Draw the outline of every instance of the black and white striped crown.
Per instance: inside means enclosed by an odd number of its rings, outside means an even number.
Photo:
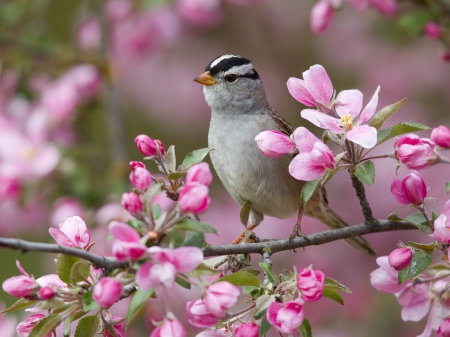
[[[221,73],[233,73],[240,77],[244,77],[256,79],[259,79],[259,75],[253,67],[251,61],[243,57],[237,55],[229,54],[219,56],[212,61],[206,66],[205,71],[209,71],[213,77]]]

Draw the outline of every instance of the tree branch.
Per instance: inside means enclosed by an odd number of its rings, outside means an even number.
[[[361,182],[351,170],[349,170],[350,176],[352,181],[352,185],[356,192],[356,194],[360,202],[360,203],[365,220],[365,224],[368,225],[374,225],[378,222],[377,221],[373,216],[372,210],[370,206],[366,197],[365,192],[364,186]]]

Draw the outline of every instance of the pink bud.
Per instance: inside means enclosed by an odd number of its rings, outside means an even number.
[[[26,275],[20,275],[18,276],[14,276],[5,280],[2,285],[3,290],[7,293],[13,296],[18,297],[27,297],[33,292],[37,285],[33,279]]]
[[[0,176],[0,201],[3,200],[11,199],[13,200],[17,199],[20,195],[20,189],[21,191],[19,180],[15,178],[4,177]]]
[[[157,146],[154,140],[148,136],[146,135],[138,135],[135,139],[135,141],[140,152],[146,156],[156,156],[157,154]]]
[[[155,140],[155,142],[159,148],[161,155],[163,155],[164,157],[165,151],[164,144],[159,140]]]
[[[122,295],[122,284],[116,279],[109,277],[104,277],[94,286],[93,295],[94,300],[102,306],[109,307],[119,300]]]
[[[205,162],[201,162],[201,163],[193,165],[187,172],[185,182],[186,180],[186,185],[192,182],[195,182],[208,186],[211,184],[213,178],[209,167],[209,164]]]
[[[277,158],[282,156],[293,152],[295,148],[294,144],[287,135],[281,132],[273,130],[268,130],[260,133],[254,138],[260,151],[265,155],[272,158]]]
[[[55,201],[50,217],[50,219],[52,226],[57,227],[67,219],[74,216],[78,216],[83,219],[85,215],[83,207],[79,199],[70,196],[66,196],[59,199]]]
[[[418,206],[423,204],[425,199],[427,195],[427,188],[422,178],[418,172],[413,171],[402,180],[394,179],[391,185],[391,192],[395,198],[400,204],[405,205],[413,205]]]
[[[125,319],[121,317],[116,316],[112,316],[107,323],[109,323],[112,327],[117,337],[126,337],[125,328]],[[109,331],[105,329],[103,333],[103,337],[115,337]]]
[[[145,168],[146,168],[146,165],[144,163],[137,161],[131,161],[130,163],[129,161],[130,168],[133,170],[138,167]]]
[[[302,268],[299,272],[297,279],[297,285],[302,293],[302,298],[306,301],[311,302],[319,300],[322,296],[323,293],[325,276],[324,273],[319,270],[313,270],[309,268]]]
[[[398,13],[398,5],[396,1],[394,0],[371,0],[372,6],[382,14],[388,17],[395,17]]]
[[[301,298],[297,298],[296,300],[290,301],[284,303],[272,302],[269,306],[267,310],[266,317],[268,322],[275,327],[276,330],[282,333],[291,333],[295,331],[302,323],[304,318],[303,308],[302,306],[304,302]]]
[[[333,18],[334,12],[332,4],[326,0],[322,0],[315,3],[311,11],[310,15],[310,19],[311,29],[314,33],[319,34],[324,32],[328,29],[331,22]]]
[[[433,152],[435,145],[435,143],[429,139],[425,138],[421,138],[414,134],[409,134],[399,138],[396,143],[394,148],[396,157],[400,162],[404,164],[410,169],[420,169],[425,167],[429,165],[428,161],[435,156]]]
[[[389,254],[388,259],[389,264],[396,270],[401,270],[407,267],[410,263],[412,259],[413,255],[413,254],[410,248],[399,248],[394,250]]]
[[[45,300],[52,298],[55,294],[54,290],[50,287],[47,286],[43,287],[39,290],[40,299]]]
[[[202,28],[205,27],[210,27],[218,24],[222,17],[222,13],[221,4],[220,0],[177,0],[176,4],[176,8],[180,16],[190,24],[194,26]]]
[[[450,337],[450,320],[448,317],[447,319],[443,319],[438,328],[436,337]]]
[[[90,234],[88,230],[84,221],[79,217],[77,216],[73,216],[66,219],[63,223],[59,225],[59,229],[51,228],[49,230],[50,235],[52,236],[59,245],[70,247],[80,247],[84,249],[89,245],[90,241]]]
[[[98,49],[100,45],[101,41],[102,34],[101,27],[99,21],[93,18],[87,18],[80,23],[77,29],[76,34],[76,42],[78,47],[83,50],[90,51],[88,50]]]
[[[253,323],[246,323],[237,327],[234,333],[234,337],[258,337],[259,335],[259,326]]]
[[[218,322],[219,318],[214,315],[210,312],[206,306],[204,301],[200,299],[192,303],[191,301],[187,302],[186,308],[189,316],[188,321],[190,324],[196,327],[203,328],[209,327],[214,325]]]
[[[172,319],[166,319],[162,325],[157,327],[151,334],[150,337],[185,337],[186,335],[183,325],[176,319]]]
[[[226,311],[236,304],[240,292],[238,288],[232,284],[226,281],[222,281],[220,282],[214,283],[207,288],[204,299],[204,302],[207,308],[211,313],[217,317],[225,317]]]
[[[434,142],[439,146],[443,148],[450,148],[450,129],[446,126],[442,125],[435,128],[433,129],[431,133],[431,140]]]
[[[17,326],[16,330],[19,337],[28,337],[30,333],[37,323],[38,324],[43,318],[47,317],[45,315],[41,314],[32,314],[24,321],[20,322]],[[52,332],[50,332],[41,337],[52,337]]]
[[[205,211],[209,207],[210,201],[209,192],[209,188],[202,184],[193,182],[183,187],[179,194],[178,203],[183,211],[184,212],[201,213]]]
[[[126,210],[132,214],[136,214],[142,211],[143,207],[142,201],[140,200],[139,196],[134,193],[130,192],[132,193],[123,193],[121,200],[121,202],[123,206]]]
[[[424,27],[424,32],[427,37],[431,40],[435,40],[439,39],[441,33],[441,29],[439,25],[437,23],[433,22],[428,22]]]
[[[112,221],[109,225],[109,230],[116,240],[113,242],[112,250],[115,256],[119,261],[123,261],[129,258],[133,260],[140,258],[146,251],[147,247],[140,242],[140,237],[137,231],[131,227],[124,223],[116,221]]]
[[[146,191],[151,185],[152,181],[152,176],[150,172],[144,168],[140,167],[136,167],[130,174],[129,178],[133,185],[137,188],[142,191]]]

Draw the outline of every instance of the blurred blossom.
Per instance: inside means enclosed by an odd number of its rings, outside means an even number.
[[[399,138],[395,144],[394,148],[396,157],[400,162],[404,164],[410,169],[420,169],[425,167],[429,165],[429,160],[436,156],[433,151],[435,146],[435,143],[429,139],[425,138],[421,138],[414,134],[409,134]]]
[[[410,205],[419,206],[423,204],[427,195],[427,188],[424,181],[420,175],[417,171],[413,171],[406,176],[402,181],[394,177],[393,181],[391,185],[391,192],[395,198],[400,204],[405,205]]]
[[[97,49],[100,47],[102,35],[102,31],[100,23],[97,19],[93,18],[87,18],[80,22],[77,28],[76,33],[76,43],[79,48],[87,51]]]
[[[395,17],[398,13],[398,5],[396,1],[397,0],[370,0],[371,3],[374,8],[382,14],[388,17]]]
[[[199,299],[194,302],[190,301],[187,302],[186,307],[188,315],[188,322],[192,325],[196,327],[202,328],[206,328],[214,325],[218,322],[219,318],[211,313],[206,306],[204,300]]]
[[[154,329],[150,335],[150,337],[185,337],[186,335],[183,325],[175,318],[167,318],[162,325],[158,326],[155,330]]]
[[[150,172],[144,168],[140,167],[137,167],[131,171],[129,177],[130,180],[133,185],[137,188],[142,191],[146,191],[151,185],[152,181],[152,176]]]
[[[132,214],[136,214],[142,211],[143,207],[142,201],[140,200],[139,196],[132,192],[130,193],[123,193],[122,196],[121,201],[122,205],[126,210]]]
[[[47,317],[45,315],[41,314],[32,314],[26,319],[18,324],[16,330],[19,337],[27,337],[29,336],[31,331],[37,323],[38,324],[43,318]],[[46,334],[41,337],[51,337],[53,336],[52,332],[50,332]]]
[[[47,73],[37,72],[38,73],[34,73],[30,76],[28,84],[31,90],[38,94],[40,94],[43,89],[44,88],[51,82],[51,78]]]
[[[249,6],[257,4],[263,1],[261,0],[226,0],[230,3],[242,6]]]
[[[17,200],[20,195],[21,190],[19,181],[15,178],[11,178],[5,177],[0,176],[0,202],[5,199],[10,199]]]
[[[205,293],[204,298],[204,302],[207,308],[211,313],[217,317],[222,318],[226,316],[226,311],[232,307],[237,303],[238,298],[240,294],[240,290],[232,284],[226,281],[219,281],[208,286]]]
[[[427,37],[431,40],[435,40],[439,39],[441,32],[441,30],[440,25],[434,22],[428,22],[424,27],[424,32]]]
[[[112,248],[112,250],[115,256],[119,261],[123,261],[129,258],[133,260],[140,258],[146,251],[147,247],[140,242],[140,235],[135,229],[128,225],[117,221],[112,221],[108,227],[110,232],[115,239]]]
[[[109,323],[112,328],[114,331],[117,337],[126,337],[125,326],[125,319],[121,317],[115,316],[111,316],[107,323]],[[105,329],[103,333],[103,337],[114,337],[109,331]],[[114,323],[114,322],[118,322],[119,323]]]
[[[273,130],[268,130],[260,133],[254,139],[256,142],[259,150],[265,155],[272,158],[278,158],[286,154],[293,153],[296,147],[288,135],[279,131]]]
[[[59,229],[51,228],[49,230],[50,235],[52,236],[59,245],[70,247],[79,247],[85,249],[89,245],[90,241],[90,234],[88,230],[84,221],[78,216],[73,216],[68,218],[62,223],[59,224]]]
[[[122,222],[126,222],[133,218],[124,208],[120,203],[111,202],[106,204],[99,208],[95,214],[95,219],[99,227],[106,227],[110,222],[114,220]]]
[[[448,318],[445,319],[444,318],[438,328],[437,333],[437,337],[449,337],[450,335],[450,319]]]
[[[432,234],[433,239],[437,240],[445,244],[450,243],[450,200],[448,200],[445,204],[441,213],[438,218],[434,221],[434,227],[435,229],[433,235]]]
[[[57,227],[67,219],[73,216],[77,216],[81,218],[85,218],[85,213],[83,207],[81,203],[77,198],[71,196],[67,196],[59,199],[54,202],[52,211],[50,215],[50,222],[53,227]]]
[[[223,328],[217,330],[213,329],[204,331],[196,335],[195,337],[229,337],[229,334],[226,333]]]
[[[76,89],[80,96],[87,99],[91,99],[98,94],[101,88],[101,74],[97,68],[90,64],[82,64],[71,67],[67,72],[60,80],[63,81],[72,86]]]
[[[47,300],[53,297],[55,294],[54,290],[50,287],[44,286],[46,287],[42,287],[39,291],[39,295],[42,301],[43,300]]]
[[[324,287],[325,277],[324,273],[319,270],[313,270],[309,268],[303,268],[299,270],[297,281],[297,285],[302,294],[301,295],[303,300],[310,302],[319,300],[322,296]]]
[[[5,108],[15,91],[18,81],[18,75],[16,71],[10,70],[6,70],[2,72],[0,66],[0,76],[1,74],[0,81],[0,112]]]
[[[110,0],[106,2],[105,10],[108,17],[108,18],[114,22],[117,22],[125,20],[126,18],[132,14],[133,6],[132,2],[129,0]]]
[[[71,117],[72,117],[80,100],[80,97],[75,87],[64,81],[60,81],[56,81],[51,83],[44,88],[42,92],[41,101],[42,106],[49,111],[50,114],[56,122],[61,123],[67,121]]]
[[[311,30],[315,33],[318,34],[325,32],[329,27],[333,19],[334,11],[332,4],[327,0],[321,0],[316,2],[311,10],[310,19]]]
[[[5,314],[1,314],[0,317],[0,336],[5,337],[14,337],[15,335],[15,330],[17,322],[15,318],[11,316]],[[0,301],[0,311],[4,311],[5,307]]]
[[[388,259],[390,265],[396,270],[401,270],[407,267],[410,263],[412,259],[413,255],[412,250],[409,248],[399,248],[394,250],[389,254]]]
[[[220,0],[177,0],[176,7],[181,17],[193,26],[201,28],[211,27],[217,25],[220,21],[223,15]]]
[[[179,194],[178,203],[181,208],[184,212],[201,213],[206,211],[210,204],[211,200],[209,196],[209,188],[202,184],[194,182],[189,183],[191,184],[185,185]]]
[[[188,184],[192,182],[195,182],[208,186],[211,184],[213,178],[209,167],[209,164],[205,162],[201,162],[201,163],[193,165],[187,172],[185,180],[186,184]]]
[[[96,284],[95,284],[92,295],[94,300],[102,306],[109,307],[119,300],[122,295],[122,285],[119,280],[111,277],[104,277]]]
[[[253,323],[245,323],[237,327],[234,333],[234,337],[258,337],[259,335],[259,326]]]
[[[25,271],[21,266],[19,261],[16,261],[17,267],[21,271],[23,275],[15,276],[9,278],[4,281],[2,285],[2,288],[4,291],[12,296],[19,297],[26,297],[30,295],[34,291],[37,286],[37,284]]]
[[[54,288],[63,289],[67,288],[67,284],[63,282],[57,274],[49,274],[38,278],[36,281],[41,287],[50,287]]]
[[[430,138],[435,144],[443,148],[450,148],[450,130],[447,126],[441,125],[432,130]]]
[[[304,318],[303,307],[303,301],[300,297],[295,300],[289,301],[284,303],[272,302],[269,306],[266,313],[267,321],[278,331],[282,333],[291,333],[295,331],[302,323]]]
[[[130,161],[129,164],[131,169],[133,170],[137,168],[137,167],[146,168],[146,165],[144,163],[137,161]]]

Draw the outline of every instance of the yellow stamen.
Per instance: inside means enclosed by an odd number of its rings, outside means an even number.
[[[348,131],[352,129],[353,123],[353,117],[349,114],[347,114],[343,116],[342,115],[341,120],[342,124],[345,130]]]

